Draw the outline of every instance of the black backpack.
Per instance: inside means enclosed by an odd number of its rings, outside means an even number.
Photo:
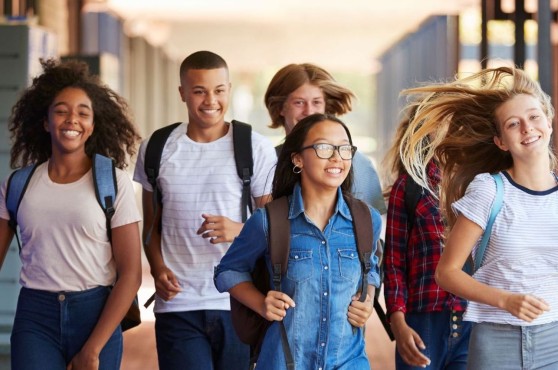
[[[269,227],[269,237],[268,246],[273,272],[273,290],[281,291],[281,278],[287,269],[290,246],[290,223],[288,219],[289,205],[287,197],[281,197],[265,205],[268,217]],[[353,217],[353,224],[362,274],[359,290],[361,294],[360,299],[361,303],[366,299],[368,282],[367,275],[371,268],[370,260],[373,240],[372,220],[370,211],[366,203],[354,198],[345,198]],[[231,316],[234,329],[240,339],[251,347],[251,356],[250,365],[254,366],[257,360],[266,331],[272,323],[239,302],[231,296]],[[261,257],[256,263],[254,270],[251,274],[255,287],[265,295],[271,288],[269,283],[270,279],[264,257]],[[294,369],[294,362],[283,322],[279,322],[282,340],[282,345],[288,369]]]
[[[253,171],[252,141],[251,138],[252,127],[248,124],[234,120],[232,121],[234,154],[237,172],[243,184],[242,197],[242,222],[246,221],[248,217],[248,212],[253,213],[250,188]],[[177,122],[159,129],[153,132],[147,144],[144,162],[144,168],[148,181],[151,185],[153,190],[152,204],[153,208],[154,219],[147,233],[144,241],[144,245],[148,245],[155,225],[155,216],[161,203],[161,194],[157,184],[163,149],[170,135],[182,122]],[[143,304],[146,308],[154,301],[155,293]],[[161,224],[157,225],[160,231]]]

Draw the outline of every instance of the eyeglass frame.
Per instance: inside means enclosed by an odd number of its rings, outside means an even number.
[[[337,151],[339,155],[342,160],[352,160],[357,150],[357,147],[351,144],[333,145],[334,144],[324,143],[316,143],[318,144],[313,144],[302,148],[298,151],[301,152],[304,150],[312,148],[315,152],[316,156],[321,159],[330,159],[335,155],[335,151]],[[326,158],[322,157],[318,154],[318,150],[316,147],[321,145],[325,145],[329,146],[333,148],[331,156]],[[343,158],[339,149],[340,147],[344,147],[347,146],[351,147],[351,158]]]

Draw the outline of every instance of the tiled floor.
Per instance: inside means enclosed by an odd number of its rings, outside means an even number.
[[[152,310],[151,306],[149,310],[145,310],[142,305],[142,319],[143,321],[141,325],[124,333],[124,351],[123,362],[121,370],[158,370],[155,345],[154,324]],[[390,341],[375,313],[367,324],[366,333],[367,351],[373,370],[391,370],[395,369],[394,360],[394,343]],[[138,294],[141,304],[150,296],[153,291],[153,283],[150,275],[145,273],[142,288]]]

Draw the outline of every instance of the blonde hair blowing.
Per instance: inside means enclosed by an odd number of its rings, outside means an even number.
[[[400,153],[400,148],[403,138],[416,111],[418,103],[413,103],[404,108],[403,114],[403,118],[400,122],[396,130],[392,144],[388,150],[382,162],[382,171],[384,187],[383,194],[387,197],[390,195],[391,189],[394,183],[401,174],[406,172],[405,168],[402,161]]]
[[[519,94],[527,94],[536,98],[540,103],[543,111],[551,122],[554,116],[554,110],[549,96],[544,93],[537,82],[531,79],[525,72],[517,68],[501,67],[492,69],[487,69],[467,77],[443,84],[436,84],[405,90],[403,94],[418,95],[421,99],[415,115],[409,124],[409,128],[404,134],[399,150],[404,167],[417,183],[428,189],[436,196],[437,192],[429,187],[426,171],[428,162],[435,158],[439,163],[442,175],[441,185],[439,191],[441,211],[447,222],[449,231],[455,222],[456,216],[451,210],[451,204],[463,196],[467,187],[476,175],[482,173],[493,173],[511,168],[513,164],[513,160],[509,152],[502,151],[495,144],[493,138],[500,135],[499,126],[494,113],[498,107]],[[556,168],[556,160],[549,146],[549,153],[551,168]]]

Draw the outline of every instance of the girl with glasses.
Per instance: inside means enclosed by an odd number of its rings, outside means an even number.
[[[266,297],[254,287],[250,274],[256,261],[267,253],[268,220],[265,210],[259,208],[248,221],[216,269],[215,282],[219,291],[227,291],[235,298],[266,319],[274,322],[267,330],[257,364],[258,369],[286,369],[278,321],[284,322],[296,369],[371,369],[365,351],[363,327],[372,313],[372,299],[375,289],[380,284],[378,261],[373,247],[370,263],[372,267],[368,276],[367,299],[361,303],[357,293],[361,272],[351,214],[344,197],[350,196],[352,176],[351,160],[356,149],[352,144],[350,133],[344,123],[331,115],[315,114],[300,120],[287,137],[276,168],[272,193],[274,200],[288,195],[291,246],[287,271],[282,277],[282,291],[269,290]],[[381,217],[377,211],[369,207],[372,216],[373,240],[375,246],[381,230]],[[353,327],[359,328],[353,333]]]

